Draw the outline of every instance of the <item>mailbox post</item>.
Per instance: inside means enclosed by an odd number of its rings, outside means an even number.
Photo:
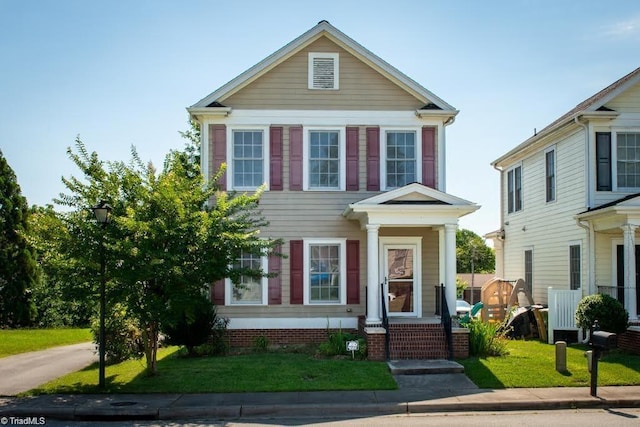
[[[603,351],[617,348],[617,334],[599,330],[599,323],[595,319],[591,332],[589,344],[592,348],[591,369],[591,382],[590,386],[591,396],[597,396],[598,361]]]

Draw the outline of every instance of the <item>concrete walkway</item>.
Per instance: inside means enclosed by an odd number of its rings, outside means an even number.
[[[51,380],[66,374],[77,371],[98,360],[94,343],[82,343],[71,345],[55,347],[44,350],[26,353],[0,358],[0,396],[14,396],[19,393],[32,389]]]

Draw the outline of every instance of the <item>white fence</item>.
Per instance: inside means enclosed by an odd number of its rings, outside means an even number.
[[[582,298],[582,294],[581,290],[556,290],[552,288],[548,288],[548,343],[553,345],[554,334],[554,330],[570,330],[580,331],[575,322],[575,312],[579,303]]]

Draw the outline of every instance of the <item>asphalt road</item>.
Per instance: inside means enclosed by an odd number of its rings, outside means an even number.
[[[40,351],[26,353],[0,358],[0,396],[14,396],[19,393],[29,390],[42,384],[71,372],[77,371],[96,361],[95,343],[82,343],[72,345],[56,347]]]

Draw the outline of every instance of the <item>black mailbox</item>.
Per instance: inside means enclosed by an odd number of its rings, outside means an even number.
[[[591,336],[591,342],[590,342],[593,347],[605,350],[613,349],[617,348],[617,334],[603,331],[594,331]]]

